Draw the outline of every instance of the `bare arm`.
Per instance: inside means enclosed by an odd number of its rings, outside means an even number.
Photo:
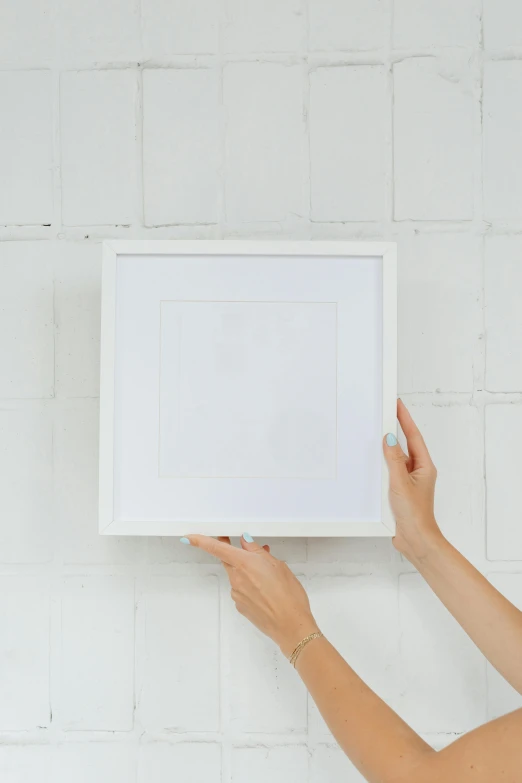
[[[310,641],[301,652],[296,667],[330,729],[345,752],[371,783],[491,783],[498,780],[514,783],[522,782],[522,710],[487,724],[461,738],[443,751],[435,752],[390,708],[364,683],[325,638]],[[384,451],[390,474],[390,501],[397,523],[394,545],[415,565],[447,607],[498,670],[522,693],[522,614],[508,601],[463,557],[444,539],[435,520],[433,506],[436,472],[421,434],[404,406],[398,402],[398,417],[408,442],[408,455],[404,454],[393,435],[385,440]],[[229,575],[232,588],[231,594],[239,612],[275,641],[287,657],[304,637],[318,629],[304,589],[287,566],[248,538],[241,538],[241,549],[232,548],[228,539],[215,540],[204,536],[190,536],[190,543],[202,548],[221,559]]]
[[[489,661],[512,686],[522,694],[522,613],[512,604],[450,544],[443,539],[420,560],[413,562],[436,594]]]
[[[443,750],[436,753],[372,691],[363,682],[324,638],[309,642],[299,657],[296,667],[325,720],[343,750],[370,783],[471,783],[490,783],[501,780],[511,783],[519,783],[522,779],[522,709],[474,730]]]
[[[398,409],[399,420],[407,439],[409,456],[405,455],[399,445],[384,447],[390,473],[390,500],[397,522],[397,533],[394,544],[415,566],[447,608],[491,663],[515,689],[522,693],[522,613],[493,587],[442,535],[435,521],[433,507],[436,472],[423,438],[404,405],[399,400]]]
[[[522,767],[522,710],[478,729],[442,751],[436,752],[428,745],[388,706],[367,686],[325,638],[311,640],[297,659],[296,668],[328,725],[342,748],[370,783],[491,783],[498,780],[514,783],[520,781],[519,771]],[[229,575],[232,588],[231,594],[239,611],[276,642],[287,657],[304,637],[318,629],[304,589],[287,565],[270,555],[267,550],[242,538],[240,550],[231,546],[228,539],[215,540],[207,537],[190,535],[191,544],[202,548],[221,559]]]
[[[408,783],[409,777],[420,763],[428,765],[436,753],[407,724],[364,683],[328,641],[324,638],[311,641],[301,653],[296,663],[296,668],[327,724],[341,747],[354,764],[370,783],[387,783],[398,780]],[[422,783],[417,777],[416,783]]]

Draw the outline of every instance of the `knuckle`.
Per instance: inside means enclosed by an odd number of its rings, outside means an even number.
[[[281,577],[288,575],[290,571],[289,567],[284,561],[275,560],[274,567],[277,574]]]

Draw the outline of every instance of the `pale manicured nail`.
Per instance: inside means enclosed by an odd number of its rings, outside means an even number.
[[[190,540],[186,537],[181,537],[180,540],[181,543],[186,545],[190,545]]]
[[[243,533],[243,539],[248,543],[252,543],[254,542],[254,538],[248,533]]]
[[[394,434],[390,433],[388,433],[386,437],[386,442],[388,446],[393,447],[391,446],[396,446],[398,441]]]

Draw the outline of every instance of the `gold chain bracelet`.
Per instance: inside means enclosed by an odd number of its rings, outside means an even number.
[[[311,634],[304,638],[296,647],[289,658],[289,662],[295,667],[297,659],[304,648],[308,643],[314,639],[323,637],[323,633],[319,631]]]

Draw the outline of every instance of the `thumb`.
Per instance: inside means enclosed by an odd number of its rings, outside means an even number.
[[[408,475],[407,464],[409,458],[403,451],[397,440],[396,436],[392,433],[388,433],[383,440],[383,446],[384,454],[388,467],[391,480],[396,479],[402,479]]]
[[[254,552],[263,551],[264,548],[255,542],[252,536],[248,533],[243,533],[240,539],[241,546],[244,550]]]

